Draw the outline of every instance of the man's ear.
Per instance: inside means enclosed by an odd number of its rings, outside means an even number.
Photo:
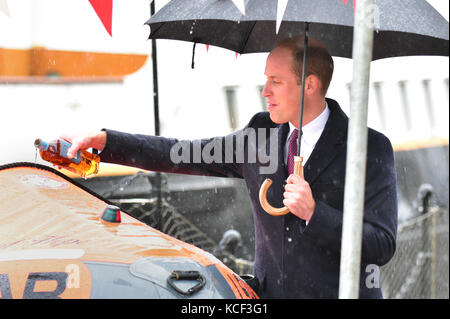
[[[305,80],[306,85],[305,88],[305,94],[310,95],[312,95],[321,94],[322,88],[322,84],[320,80],[317,75],[312,74],[312,75],[307,76]]]

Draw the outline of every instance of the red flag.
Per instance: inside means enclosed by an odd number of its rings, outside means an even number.
[[[107,32],[112,36],[112,14],[113,0],[89,0],[90,3],[94,9],[98,16],[102,22]]]
[[[353,0],[353,10],[355,15],[356,13],[356,7],[357,3],[356,5],[357,0]],[[347,5],[348,1],[349,0],[343,0],[344,4]]]
[[[206,44],[206,49],[208,53],[209,50],[209,44]]]

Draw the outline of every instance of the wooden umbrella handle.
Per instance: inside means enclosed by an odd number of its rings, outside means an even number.
[[[266,179],[263,183],[260,189],[259,193],[259,197],[260,203],[263,209],[269,214],[275,216],[281,216],[286,214],[290,212],[289,208],[285,206],[281,208],[276,208],[270,205],[267,200],[267,193],[272,183],[272,179]],[[303,158],[299,156],[294,156],[294,174],[303,177],[303,169],[302,162]]]

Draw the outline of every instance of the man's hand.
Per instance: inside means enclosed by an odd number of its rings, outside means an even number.
[[[283,204],[290,209],[291,213],[304,220],[309,221],[313,215],[315,207],[315,203],[309,183],[306,182],[303,177],[297,175],[291,174],[288,178],[285,187],[284,197]]]
[[[65,140],[72,144],[71,148],[68,150],[67,155],[69,158],[73,158],[80,149],[84,150],[92,147],[100,151],[103,150],[106,144],[106,131],[99,132],[77,135],[77,136],[66,134],[61,135],[60,137]]]

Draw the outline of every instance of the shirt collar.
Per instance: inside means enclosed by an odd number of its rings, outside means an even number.
[[[325,108],[320,115],[310,122],[302,127],[303,134],[302,137],[305,142],[312,145],[315,145],[323,131],[324,128],[329,117],[330,112],[327,101]],[[290,131],[288,136],[288,140],[289,140],[293,131],[296,127],[289,122]]]

